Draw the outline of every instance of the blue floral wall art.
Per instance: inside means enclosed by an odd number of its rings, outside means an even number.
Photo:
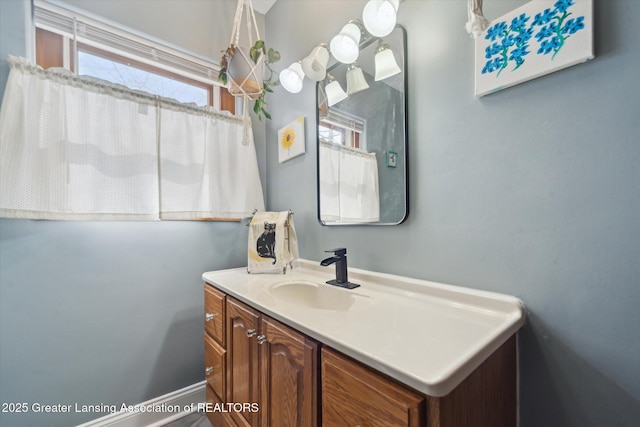
[[[475,96],[481,96],[593,59],[593,0],[534,0],[511,12],[493,21],[485,31],[475,42]]]

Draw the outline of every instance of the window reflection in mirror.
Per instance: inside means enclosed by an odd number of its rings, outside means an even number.
[[[356,87],[369,86],[357,92],[353,90],[353,75],[350,88],[347,83],[348,65],[337,63],[328,68],[328,80],[319,82],[317,86],[318,184],[318,218],[323,225],[394,225],[403,222],[408,214],[407,168],[406,85],[406,32],[399,26],[382,41],[376,38],[364,39],[357,63],[362,70],[365,84],[361,81]],[[390,56],[386,46],[390,49],[397,64],[397,69],[383,68],[380,58]],[[348,95],[335,98],[332,89],[325,89],[330,82],[337,83]],[[385,52],[376,59],[376,52]]]

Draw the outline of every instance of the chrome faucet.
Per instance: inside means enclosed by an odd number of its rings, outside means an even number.
[[[348,281],[346,248],[336,248],[325,252],[334,254],[334,256],[322,260],[320,264],[323,266],[328,266],[335,263],[336,275],[336,279],[328,281],[325,283],[349,289],[353,289],[361,285],[355,284]]]

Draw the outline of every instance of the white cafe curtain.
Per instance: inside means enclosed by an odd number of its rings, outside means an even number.
[[[253,140],[250,131],[248,144],[243,144],[244,128],[241,121],[213,119],[208,115],[178,111],[162,108],[161,113],[160,147],[161,157],[161,218],[166,219],[209,218],[235,218],[248,217],[254,209],[264,210],[263,197]]]
[[[253,142],[242,145],[242,121],[228,115],[181,107],[176,103],[99,80],[77,76],[61,69],[44,70],[22,58],[10,57],[11,69],[0,113],[0,216],[14,218],[77,220],[141,220],[207,218],[236,218],[247,216],[255,209],[265,209]]]
[[[376,222],[380,220],[380,213],[378,167],[375,153],[370,153],[360,150],[346,147],[321,140],[319,149],[320,197],[320,220],[330,222],[361,223]]]

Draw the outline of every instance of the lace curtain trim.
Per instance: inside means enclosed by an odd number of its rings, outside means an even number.
[[[131,89],[125,86],[88,76],[79,76],[64,68],[53,67],[45,70],[41,66],[35,65],[25,58],[8,55],[8,61],[11,67],[19,70],[24,73],[35,75],[42,79],[46,79],[72,87],[107,95],[120,99],[164,108],[176,111],[207,116],[236,123],[243,123],[243,119],[235,116],[226,111],[218,112],[209,107],[200,107],[194,104],[182,103],[176,100],[155,95],[142,91]]]
[[[321,146],[332,150],[345,152],[351,154],[367,158],[371,158],[375,159],[377,154],[368,152],[355,148],[339,145],[324,139],[320,141]]]

